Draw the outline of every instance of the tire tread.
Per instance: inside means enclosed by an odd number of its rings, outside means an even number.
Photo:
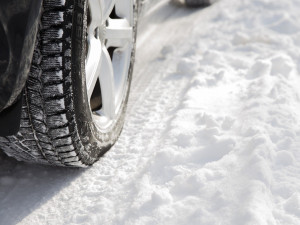
[[[70,60],[70,54],[64,57],[63,48],[64,42],[71,39],[65,35],[70,34],[70,26],[66,26],[65,17],[72,12],[72,4],[67,4],[65,0],[44,0],[43,5],[44,11],[41,18],[41,22],[37,37],[36,45],[33,56],[32,64],[23,97],[23,101],[21,121],[21,129],[17,135],[6,137],[0,137],[0,146],[7,155],[15,157],[18,160],[46,164],[64,166],[86,166],[80,160],[76,151],[73,141],[75,135],[69,131],[69,124],[75,122],[68,120],[67,116],[68,106],[66,103],[66,99],[71,92],[71,85],[65,85],[71,78],[70,68],[65,68],[62,62]]]

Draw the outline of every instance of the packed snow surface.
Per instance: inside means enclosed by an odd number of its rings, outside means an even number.
[[[300,0],[220,0],[210,7],[199,9],[188,9],[174,2],[162,1],[144,17],[140,28],[135,71],[126,123],[119,141],[99,162],[89,169],[68,169],[37,166],[20,163],[3,156],[0,162],[0,224],[6,225],[19,224],[48,224],[52,225],[75,224],[89,225],[114,224],[225,225],[271,225],[276,224],[299,225],[300,221],[300,15]]]

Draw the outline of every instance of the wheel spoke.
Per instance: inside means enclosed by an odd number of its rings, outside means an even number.
[[[109,16],[111,13],[113,9],[116,2],[116,0],[100,0],[102,9],[102,21],[106,21],[109,17]],[[124,0],[120,0],[122,1]]]
[[[98,0],[89,0],[89,7],[91,20],[88,29],[88,35],[94,35],[95,29],[100,26],[101,26],[103,19],[102,21],[102,16],[100,12],[101,12],[102,7],[100,1]]]
[[[133,13],[131,9],[133,2],[133,0],[119,0],[121,1],[117,1],[115,7],[116,13],[119,17],[128,19],[129,21],[133,22],[132,17],[133,16],[132,13]]]
[[[104,46],[102,49],[100,64],[99,76],[101,89],[102,103],[101,115],[102,114],[110,119],[114,118],[115,114],[115,87],[114,74],[112,62],[109,54],[106,48]]]
[[[107,40],[107,44],[106,45],[110,47],[110,46],[117,47],[124,47],[128,42],[132,40],[133,34],[133,30],[126,19],[110,19],[109,21],[109,25],[106,29],[105,38]]]
[[[96,39],[92,37],[92,38],[89,39],[88,44],[88,49],[89,49],[87,57],[86,70],[86,79],[88,95],[89,99],[91,98],[94,88],[98,78],[98,69],[100,62],[99,64],[101,57],[101,51],[98,50],[101,49],[101,44],[100,40]]]

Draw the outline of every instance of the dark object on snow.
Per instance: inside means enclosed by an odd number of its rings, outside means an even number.
[[[202,7],[209,6],[211,4],[211,0],[185,0],[187,6],[192,7]]]

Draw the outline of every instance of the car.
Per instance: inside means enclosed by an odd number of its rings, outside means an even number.
[[[0,147],[6,154],[22,161],[58,166],[73,167],[85,167],[93,164],[114,145],[120,134],[123,126],[133,72],[138,15],[143,1],[131,0],[75,0],[71,1],[59,0],[14,0],[8,1],[0,0]],[[186,0],[189,5],[195,5],[195,1]]]

